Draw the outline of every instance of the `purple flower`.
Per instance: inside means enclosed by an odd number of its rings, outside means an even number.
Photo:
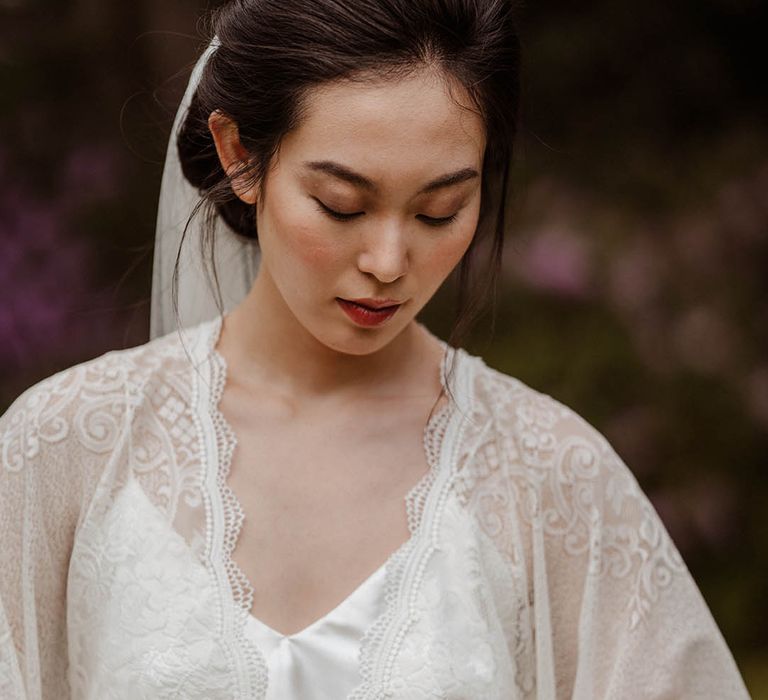
[[[587,297],[591,291],[591,266],[590,253],[583,237],[562,225],[555,228],[545,229],[535,234],[527,248],[522,249],[522,255],[510,256],[510,262],[514,269],[516,275],[532,287],[567,297]]]

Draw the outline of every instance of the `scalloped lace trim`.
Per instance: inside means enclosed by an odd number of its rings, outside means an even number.
[[[227,379],[228,369],[226,359],[215,349],[223,323],[221,316],[212,322],[208,348],[212,369],[212,386],[210,396],[210,409],[215,432],[219,468],[216,479],[223,512],[223,563],[238,610],[237,638],[247,649],[248,666],[253,678],[259,678],[263,673],[263,687],[260,681],[257,686],[260,699],[267,692],[267,669],[263,654],[251,644],[247,644],[243,630],[252,608],[254,589],[232,557],[244,520],[244,511],[237,497],[227,484],[233,455],[237,444],[236,434],[220,410],[220,405]],[[383,611],[364,634],[360,643],[360,670],[362,682],[349,696],[349,700],[357,700],[369,691],[376,657],[384,640],[385,633],[399,608],[400,589],[409,555],[416,543],[420,530],[425,504],[438,475],[441,446],[454,406],[450,400],[443,403],[427,422],[423,432],[423,444],[428,470],[404,497],[407,520],[410,536],[386,559],[384,587],[385,602]],[[444,392],[446,388],[446,365],[454,349],[443,342],[444,352],[440,370],[440,379]]]
[[[237,444],[236,435],[220,410],[220,405],[227,378],[227,366],[224,357],[215,350],[221,327],[222,318],[213,321],[207,348],[211,363],[212,379],[209,408],[214,427],[218,467],[216,481],[223,517],[222,550],[222,560],[233,598],[236,604],[237,618],[234,632],[245,658],[249,680],[258,700],[265,698],[268,684],[268,671],[266,661],[260,650],[246,639],[244,632],[247,618],[252,606],[253,588],[241,570],[233,560],[232,556],[244,519],[244,512],[238,499],[227,483],[233,454]]]
[[[423,442],[429,469],[422,479],[409,491],[405,498],[408,525],[411,535],[391,557],[386,566],[384,586],[384,610],[364,634],[360,642],[359,653],[361,682],[349,696],[349,700],[362,700],[373,691],[374,673],[377,658],[382,653],[386,635],[401,607],[401,593],[407,562],[421,532],[422,518],[426,502],[439,473],[441,445],[452,414],[453,406],[450,401],[444,404],[431,418],[425,427]],[[444,372],[447,351],[444,355],[441,371],[441,380],[445,389]],[[420,583],[417,579],[415,588],[419,587]],[[394,657],[395,648],[389,658]]]

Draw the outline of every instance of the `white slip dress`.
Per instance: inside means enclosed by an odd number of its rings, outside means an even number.
[[[334,609],[298,632],[288,635],[282,634],[252,615],[247,616],[245,635],[259,647],[267,663],[268,685],[266,700],[339,700],[347,697],[361,682],[358,657],[361,640],[365,632],[384,610],[384,589],[386,561]]]

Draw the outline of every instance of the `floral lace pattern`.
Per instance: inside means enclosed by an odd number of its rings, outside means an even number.
[[[589,575],[600,577],[631,578],[631,595],[627,600],[623,623],[631,630],[644,623],[654,601],[676,576],[687,571],[678,551],[633,475],[602,435],[572,410],[549,396],[534,391],[495,372],[486,379],[489,393],[496,392],[495,402],[502,418],[498,430],[505,438],[510,460],[517,456],[520,485],[515,485],[518,499],[524,485],[527,498],[517,501],[518,512],[529,527],[540,524],[544,533],[571,557],[587,559]],[[498,385],[513,384],[511,392],[499,392]]]
[[[601,434],[568,407],[458,349],[452,394],[458,399],[432,418],[424,435],[430,470],[405,498],[411,538],[387,560],[384,611],[361,639],[359,659],[362,682],[349,699],[445,700],[531,698],[748,698],[738,670],[699,592],[662,523],[630,471]],[[126,351],[113,352],[50,377],[24,393],[0,419],[0,697],[20,700],[206,698],[264,699],[268,682],[263,655],[242,633],[253,592],[231,557],[244,514],[225,482],[236,440],[217,410],[227,371],[213,350],[222,320],[216,320]]]
[[[207,573],[181,537],[173,531],[136,482],[130,481],[120,492],[102,522],[89,521],[83,529],[73,556],[69,584],[69,633],[71,665],[70,682],[74,697],[89,697],[113,700],[132,698],[156,698],[225,699],[236,697],[236,678],[225,647],[216,637],[214,590]]]

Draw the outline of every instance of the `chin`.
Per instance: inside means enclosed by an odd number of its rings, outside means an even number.
[[[369,355],[379,351],[398,336],[402,329],[393,333],[391,329],[372,330],[350,328],[334,334],[324,333],[317,335],[313,334],[318,341],[327,347],[337,352],[348,355],[359,356]]]
[[[325,343],[327,347],[345,355],[363,356],[372,354],[384,347],[391,341],[390,337],[381,335],[375,338],[373,334],[361,334],[360,337],[354,338],[334,339],[333,341]]]

